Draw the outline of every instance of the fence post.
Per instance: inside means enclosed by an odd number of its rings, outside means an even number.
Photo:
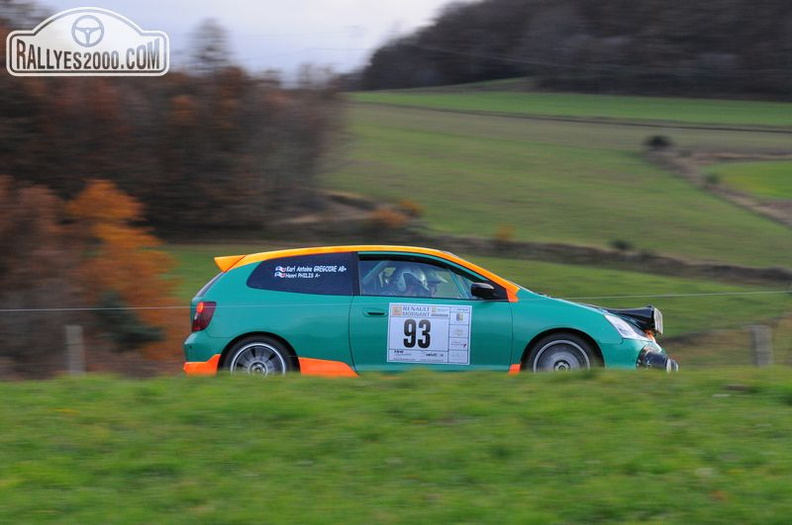
[[[772,335],[772,330],[769,326],[759,325],[753,325],[749,327],[753,351],[754,363],[757,366],[768,366],[773,364]]]
[[[79,325],[65,325],[67,353],[67,362],[68,370],[71,375],[80,375],[84,373],[86,365],[85,360],[85,348],[83,334],[83,327]]]

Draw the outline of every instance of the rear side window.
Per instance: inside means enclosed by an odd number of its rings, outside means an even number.
[[[299,256],[274,259],[261,262],[248,278],[247,285],[252,288],[276,291],[311,294],[332,295],[353,295],[355,259],[353,253],[330,253]]]

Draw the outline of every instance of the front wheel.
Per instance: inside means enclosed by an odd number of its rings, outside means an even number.
[[[244,339],[238,342],[230,349],[226,362],[226,367],[231,374],[244,374],[261,376],[276,375],[282,375],[293,369],[291,356],[282,343],[270,338],[262,336],[257,336]]]
[[[595,352],[588,342],[576,335],[563,333],[547,336],[538,342],[530,354],[526,367],[535,372],[550,371],[566,371],[584,369],[590,369],[595,362]]]

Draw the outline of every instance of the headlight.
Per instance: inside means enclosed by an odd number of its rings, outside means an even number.
[[[638,329],[638,328],[621,318],[613,315],[606,314],[605,316],[611,325],[615,328],[622,338],[629,339],[633,339],[648,340],[647,336]]]

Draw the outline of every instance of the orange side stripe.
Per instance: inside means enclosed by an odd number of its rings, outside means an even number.
[[[510,365],[508,375],[516,375],[520,373],[521,371],[521,366],[518,362],[514,364]]]
[[[189,375],[216,375],[221,354],[216,354],[206,362],[185,362],[183,368],[185,373]]]
[[[339,361],[335,361],[309,358],[298,358],[300,367],[301,374],[306,375],[333,377],[358,377],[358,374],[347,364]]]

